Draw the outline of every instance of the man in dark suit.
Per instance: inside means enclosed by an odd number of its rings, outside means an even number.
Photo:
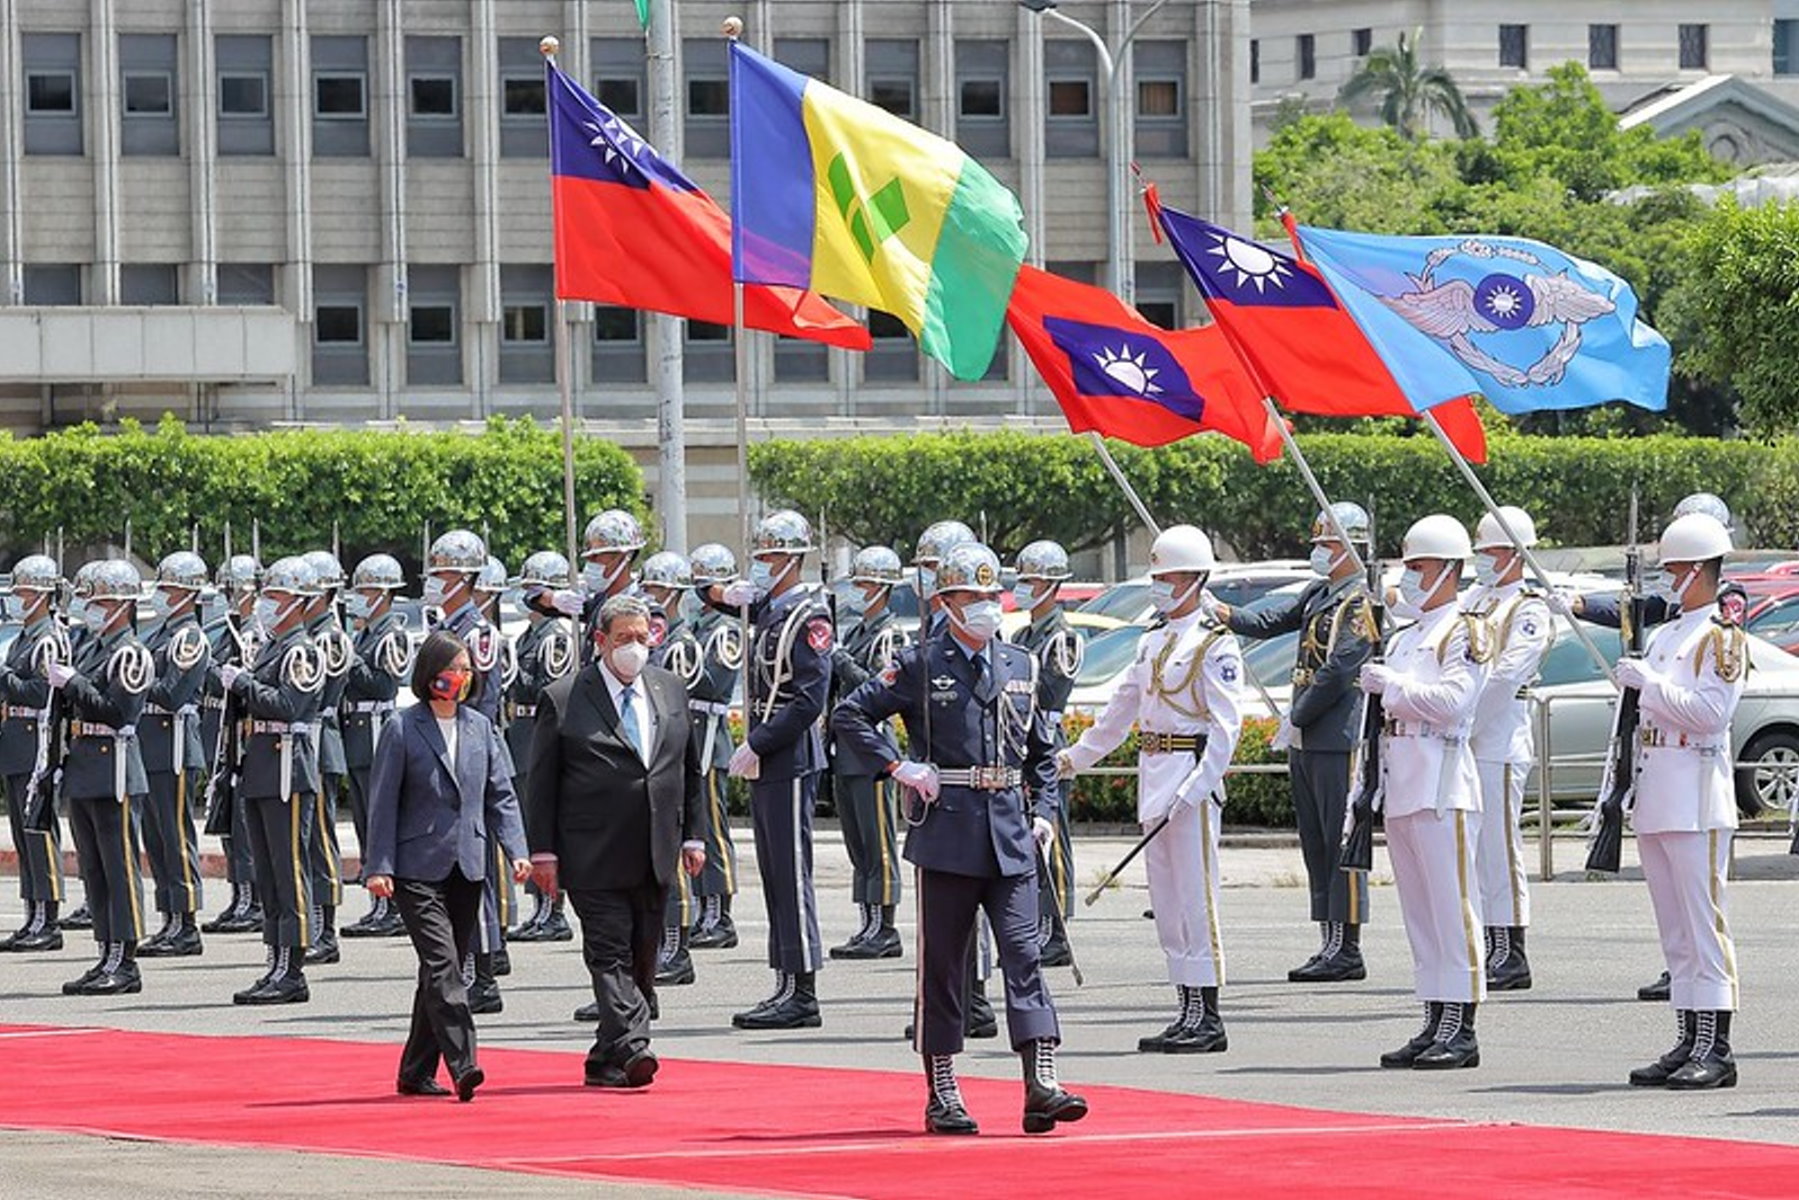
[[[697,875],[705,864],[701,834],[703,783],[699,747],[690,734],[686,688],[678,675],[649,666],[650,607],[638,596],[616,595],[606,600],[596,618],[593,660],[575,675],[555,682],[542,694],[531,747],[525,817],[536,882],[549,895],[565,887],[582,926],[583,950],[599,1012],[598,1034],[586,1060],[585,1081],[592,1087],[643,1087],[652,1081],[659,1065],[649,1046],[649,1026],[666,893],[681,868]]]

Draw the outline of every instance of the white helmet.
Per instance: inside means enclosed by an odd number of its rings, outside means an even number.
[[[1677,518],[1665,528],[1660,542],[1658,559],[1660,564],[1708,561],[1723,557],[1733,548],[1729,531],[1716,517],[1700,512],[1692,512]]]
[[[1207,534],[1192,525],[1175,525],[1164,530],[1155,540],[1151,548],[1149,574],[1154,575],[1177,573],[1209,573],[1216,565],[1212,544]]]
[[[1472,555],[1473,549],[1466,529],[1458,520],[1446,514],[1433,514],[1417,520],[1408,530],[1402,544],[1402,559],[1408,561],[1415,559],[1468,560]]]
[[[1479,521],[1473,546],[1475,550],[1510,548],[1512,543],[1493,512],[1487,512]],[[1533,547],[1539,543],[1533,519],[1521,508],[1509,505],[1500,507],[1498,511],[1526,548]]]

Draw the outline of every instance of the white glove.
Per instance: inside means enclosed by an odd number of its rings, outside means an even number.
[[[1277,751],[1283,751],[1288,749],[1293,745],[1296,735],[1296,731],[1289,716],[1283,715],[1275,732],[1270,741],[1270,749]]]
[[[66,664],[51,662],[45,668],[46,677],[51,688],[60,689],[74,676],[75,671]]]
[[[738,580],[726,585],[721,591],[721,602],[728,607],[745,607],[754,602],[757,597],[757,590],[753,584],[746,580]]]
[[[1047,852],[1055,837],[1055,829],[1052,823],[1043,817],[1039,816],[1033,819],[1032,828],[1032,835],[1039,848]]]
[[[937,767],[933,763],[907,760],[901,762],[894,770],[892,776],[895,781],[916,791],[926,804],[934,803],[940,793],[940,781]]]
[[[1624,658],[1617,663],[1615,669],[1616,679],[1621,686],[1642,690],[1658,680],[1658,676],[1642,659]]]
[[[1395,676],[1390,669],[1379,663],[1370,663],[1363,666],[1358,678],[1358,685],[1364,693],[1375,695],[1383,694]]]
[[[222,689],[228,692],[232,690],[235,682],[244,672],[241,666],[226,664],[218,668],[220,682]]]
[[[1202,615],[1208,620],[1214,623],[1223,624],[1229,610],[1228,606],[1219,601],[1208,589],[1202,589],[1200,594],[1199,609]]]
[[[1056,772],[1058,779],[1066,780],[1075,777],[1077,770],[1070,753],[1067,749],[1057,750],[1055,757]]]
[[[569,617],[580,618],[584,608],[584,598],[579,591],[571,589],[556,589],[551,596],[551,605],[559,612]]]
[[[759,775],[760,760],[759,756],[746,741],[733,752],[728,764],[728,774],[734,777],[749,779],[756,779]]]

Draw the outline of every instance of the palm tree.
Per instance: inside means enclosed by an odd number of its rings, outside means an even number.
[[[1409,39],[1403,31],[1398,35],[1397,46],[1374,48],[1339,93],[1339,100],[1347,106],[1368,98],[1377,98],[1381,119],[1408,140],[1416,141],[1426,134],[1432,114],[1439,114],[1447,119],[1460,139],[1478,136],[1478,127],[1455,80],[1443,66],[1422,67],[1417,54],[1423,31],[1420,26]]]

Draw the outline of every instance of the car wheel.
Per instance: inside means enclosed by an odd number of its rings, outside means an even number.
[[[1739,812],[1746,817],[1757,817],[1769,810],[1793,812],[1795,796],[1799,794],[1799,734],[1789,730],[1770,730],[1754,737],[1743,752],[1742,761],[1748,765],[1738,769],[1736,785]]]

